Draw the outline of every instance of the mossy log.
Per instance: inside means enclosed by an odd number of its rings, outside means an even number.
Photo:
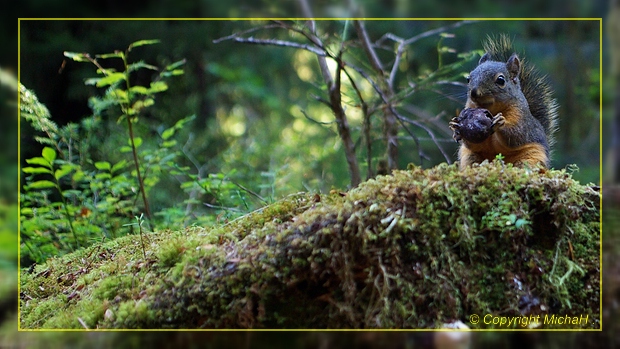
[[[415,167],[371,180],[346,193],[296,194],[216,228],[191,227],[181,231],[161,231],[144,235],[146,259],[141,246],[140,236],[128,236],[86,248],[21,272],[21,328],[303,328],[434,328],[459,320],[474,328],[523,328],[527,323],[485,324],[484,315],[518,318],[542,315],[588,317],[588,321],[535,324],[537,328],[600,328],[600,232],[599,193],[574,181],[566,171],[516,168],[497,161],[459,171],[455,165],[442,165],[426,170]],[[481,317],[478,323],[470,322],[472,313]]]

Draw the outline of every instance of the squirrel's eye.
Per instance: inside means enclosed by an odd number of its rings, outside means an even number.
[[[495,83],[501,87],[503,87],[504,86],[506,82],[504,77],[503,75],[499,75],[496,80]]]
[[[470,76],[467,76],[466,79],[467,83],[471,82],[470,81]]]

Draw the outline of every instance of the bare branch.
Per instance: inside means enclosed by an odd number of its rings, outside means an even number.
[[[462,104],[462,100],[454,96],[447,94],[440,90],[436,89],[430,89],[428,90],[434,92],[437,94],[441,96],[446,99],[448,99],[458,104]]]
[[[388,169],[393,169],[397,168],[398,147],[398,129],[396,125],[397,121],[395,116],[391,110],[391,106],[392,100],[395,94],[389,80],[385,75],[382,64],[377,55],[370,41],[369,37],[362,21],[356,20],[354,23],[359,37],[365,52],[371,65],[377,73],[380,93],[383,97],[384,101],[390,108],[384,109],[384,113],[383,122],[386,141],[386,154]]]
[[[402,41],[399,44],[396,54],[396,55],[388,80],[388,84],[391,89],[393,89],[393,86],[398,67],[400,64],[401,57],[403,56],[404,52],[404,45]]]
[[[329,71],[325,57],[327,51],[323,50],[325,54],[319,55],[317,57],[321,72],[329,90],[333,87],[333,80]],[[313,19],[309,19],[307,26],[312,34],[310,35],[304,31],[300,32],[304,35],[312,42],[317,46],[323,47],[323,45],[319,38],[316,35],[316,24]],[[312,18],[312,13],[309,6],[308,2],[305,0],[299,0],[303,15],[308,18]]]
[[[240,37],[231,38],[234,42],[255,44],[262,45],[268,45],[277,46],[290,47],[307,50],[319,56],[327,56],[325,51],[309,45],[295,42],[287,41],[272,39],[257,39],[252,37],[246,38]]]
[[[478,22],[471,20],[463,20],[465,21],[460,21],[453,24],[437,28],[417,35],[405,40],[403,44],[407,45],[411,44],[421,39],[437,34],[441,33],[449,29],[457,28],[463,25]]]
[[[231,35],[216,39],[212,41],[215,44],[228,40],[232,40],[247,34],[261,30],[268,29],[279,28],[283,27],[282,26],[281,22],[277,24],[272,24],[266,25],[259,27],[254,27],[247,30],[236,33],[235,33]]]
[[[371,113],[368,106],[363,97],[354,80],[347,70],[343,68],[342,70],[346,75],[357,95],[359,99],[364,119],[363,128],[363,136],[366,147],[367,155],[367,180],[371,178],[373,174],[372,163],[372,144],[371,140],[370,131],[371,126],[370,119]]]
[[[265,204],[268,204],[268,201],[261,196],[257,193],[236,182],[231,180],[232,183],[238,187],[252,196],[256,198]]]
[[[322,126],[329,126],[335,122],[336,121],[326,122],[319,121],[309,116],[305,110],[301,109],[301,113],[305,116],[305,118],[312,122]]]
[[[351,186],[356,187],[361,181],[361,177],[358,163],[355,152],[355,146],[352,140],[350,130],[345,112],[342,105],[341,97],[341,72],[344,68],[344,64],[341,59],[342,50],[338,53],[337,57],[332,57],[338,64],[335,79],[332,76],[327,66],[326,57],[327,53],[322,42],[316,33],[316,24],[314,20],[309,20],[308,25],[309,33],[302,32],[310,41],[318,47],[324,48],[322,50],[325,54],[321,55],[317,54],[318,61],[323,77],[328,88],[329,99],[331,108],[336,120],[338,132],[344,147],[345,156],[351,177]],[[312,14],[309,6],[307,0],[299,0],[304,16],[312,19]]]
[[[380,88],[376,82],[362,69],[350,63],[347,63],[347,66],[352,68],[368,81],[375,90],[376,91],[380,94],[382,93]]]
[[[382,43],[385,41],[388,39],[389,39],[396,42],[400,42],[404,41],[404,39],[395,35],[391,33],[387,33],[382,36],[374,43],[375,47],[379,47],[384,44]]]
[[[396,73],[406,46],[411,44],[423,38],[431,36],[437,34],[441,33],[449,29],[453,29],[461,26],[467,24],[475,22],[476,21],[466,21],[468,20],[455,23],[451,25],[445,26],[428,31],[415,36],[410,38],[406,40],[395,35],[391,33],[387,33],[383,35],[380,39],[376,41],[374,45],[378,47],[384,41],[388,39],[392,40],[398,43],[397,51],[395,55],[395,60],[392,66],[389,77],[388,83],[391,89],[393,86]]]
[[[303,27],[299,28],[293,25],[283,22],[278,22],[283,28],[292,31],[301,35],[305,37],[312,43],[317,47],[325,51],[327,56],[334,58],[332,54],[331,55],[320,39],[316,34],[316,30],[308,27]],[[314,28],[316,25],[314,20],[310,20],[309,25]],[[311,29],[310,33],[307,29]]]
[[[421,123],[417,121],[408,118],[401,115],[392,107],[390,107],[403,127],[404,127],[403,122],[407,122],[416,126],[424,130],[431,138],[446,160],[447,163],[450,164],[452,163],[450,158],[441,146],[439,141],[431,130]]]
[[[365,28],[363,22],[359,20],[355,20],[354,23],[357,32],[362,44],[362,46],[368,57],[373,68],[382,74],[383,70],[382,64],[373,48]]]
[[[421,159],[428,158],[428,157],[422,150],[419,143],[419,139],[411,132],[407,129],[403,123],[405,121],[423,129],[429,135],[444,157],[449,164],[451,161],[439,143],[439,142],[431,130],[427,127],[421,123],[410,119],[400,115],[394,107],[391,102],[381,89],[370,77],[366,72],[359,68],[353,65],[349,64],[348,66],[352,68],[362,75],[367,81],[369,81],[375,90],[379,95],[384,103],[405,129],[414,140],[418,148],[418,153]]]
[[[317,101],[324,104],[329,107],[331,108],[331,104],[330,101],[326,100],[326,99],[319,96],[313,94],[313,98]]]
[[[241,210],[236,208],[230,207],[226,207],[222,206],[214,205],[207,203],[203,203],[203,205],[209,208],[215,209],[219,209],[224,210],[236,212],[242,212]]]

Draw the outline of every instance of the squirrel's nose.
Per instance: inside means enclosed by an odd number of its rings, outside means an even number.
[[[470,91],[470,96],[472,99],[476,99],[476,98],[480,97],[481,93],[480,89],[476,88]]]

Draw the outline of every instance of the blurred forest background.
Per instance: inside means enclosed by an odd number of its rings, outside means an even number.
[[[218,224],[296,191],[345,190],[352,185],[351,167],[331,109],[322,100],[329,99],[316,54],[302,48],[250,44],[218,39],[270,24],[262,20],[208,21],[178,20],[21,20],[20,25],[20,80],[48,109],[52,121],[70,133],[84,166],[95,175],[105,161],[112,165],[127,161],[127,182],[136,175],[131,170],[131,153],[121,151],[128,141],[126,124],[118,121],[118,110],[106,109],[93,98],[105,99],[106,89],[84,84],[87,79],[98,76],[94,65],[74,61],[62,53],[66,51],[94,55],[126,50],[131,43],[145,39],[158,39],[160,43],[134,48],[128,59],[162,68],[183,60],[183,74],[166,78],[167,88],[154,98],[154,105],[143,110],[135,127],[148,177],[153,179],[148,190],[153,217],[149,229],[177,228],[190,224]],[[427,21],[365,21],[365,28],[388,72],[393,66],[398,42],[386,36],[408,39],[432,30],[446,28],[406,46],[395,69],[394,88],[400,114],[417,123],[399,124],[397,162],[391,166],[403,169],[410,163],[426,167],[456,160],[456,146],[446,124],[465,101],[465,75],[476,66],[482,41],[489,34],[506,33],[513,37],[518,51],[550,78],[560,106],[560,127],[552,160],[553,168],[579,167],[572,175],[583,183],[600,183],[600,138],[606,147],[612,143],[611,107],[599,115],[600,90],[599,21],[480,21],[469,23],[437,20]],[[355,88],[343,77],[343,100],[362,180],[385,170],[387,148],[381,117],[381,97],[359,72],[352,72]],[[244,5],[230,10],[227,5],[193,5],[182,1],[164,11],[159,4],[127,9],[127,16],[152,17],[200,16],[243,17],[272,17],[298,11],[297,5],[260,8]],[[350,42],[343,57],[371,75],[372,71],[351,21],[333,20],[316,22],[317,34],[336,53],[342,42]],[[16,246],[17,214],[15,182],[2,180],[0,214],[7,222],[0,233],[0,246]],[[596,17],[609,6],[604,2],[551,2],[535,6],[558,9],[556,16]],[[118,234],[133,233],[134,217],[145,211],[136,187],[122,188],[127,203],[117,221]],[[22,167],[30,166],[24,160],[41,156],[44,145],[33,138],[44,135],[22,118],[20,138]],[[364,10],[376,17],[388,17],[436,7],[434,3],[410,5],[397,1],[389,6],[364,4]],[[305,38],[280,27],[252,32],[242,36],[310,44]],[[64,7],[63,15],[104,17],[115,5],[96,10],[77,2]],[[498,17],[527,14],[532,8],[524,2],[520,7],[509,7],[487,2],[483,6]],[[366,149],[364,119],[360,96],[378,109],[370,118],[372,151]],[[63,243],[58,238],[56,247],[22,255],[22,268],[62,250]],[[327,3],[315,15],[323,17],[349,17],[348,7]],[[151,69],[141,69],[131,77],[132,86],[147,86],[159,76]],[[2,153],[2,169],[3,178],[15,178],[17,158],[14,153]],[[2,88],[3,115],[14,114],[14,90]],[[448,6],[442,17],[476,16],[470,7]],[[6,271],[12,268],[18,250],[4,247],[1,251]],[[98,208],[85,206],[77,201],[73,208],[90,220]],[[162,147],[164,132],[176,126],[171,147]],[[31,197],[31,205],[60,200],[51,193],[51,198]],[[4,149],[18,142],[13,132],[2,139]],[[107,68],[123,69],[112,59],[100,61]],[[57,8],[38,9],[39,16],[53,16]],[[17,65],[13,59],[5,59],[4,66],[16,72]],[[612,79],[603,79],[603,91],[613,86]],[[171,154],[180,169],[162,159]],[[102,232],[84,242],[91,243],[101,240]],[[10,302],[0,302],[0,309],[13,307]],[[182,342],[191,341],[192,335],[177,337]],[[313,337],[299,347],[322,340]],[[281,337],[289,343],[302,337]],[[46,237],[48,245],[54,246],[54,238]],[[488,336],[488,340],[498,344],[498,337]],[[28,174],[21,174],[22,186]],[[610,101],[612,93],[602,95]],[[600,135],[601,116],[604,130]],[[14,275],[5,271],[6,279]]]
[[[20,27],[21,82],[49,109],[49,122],[35,111],[21,123],[21,161],[24,168],[22,206],[22,267],[100,240],[134,232],[134,217],[146,214],[150,230],[177,229],[192,224],[209,225],[232,219],[292,193],[344,190],[376,175],[415,164],[424,167],[455,161],[457,147],[447,123],[462,107],[466,98],[465,78],[482,54],[481,43],[488,35],[506,34],[514,39],[516,50],[548,76],[560,105],[560,129],[552,162],[555,168],[570,168],[575,178],[585,183],[599,183],[600,21],[450,21],[382,20],[359,22],[348,20],[315,21],[315,27],[302,21],[75,20],[23,20]],[[51,147],[61,161],[54,184],[41,168],[30,167],[45,145]],[[131,115],[144,189],[134,168],[125,115]],[[129,113],[111,93],[130,91],[128,106],[141,104]],[[117,52],[125,52],[129,80],[123,80],[123,58]],[[155,92],[131,92],[156,86]],[[384,120],[394,116],[391,127]]]
[[[241,44],[231,40],[212,43],[216,39],[264,25],[263,21],[169,21],[21,21],[21,82],[35,93],[50,110],[53,119],[60,126],[93,116],[88,99],[102,93],[97,88],[84,85],[85,79],[96,75],[92,66],[71,61],[62,55],[63,51],[86,52],[92,55],[123,50],[132,42],[144,39],[159,39],[162,43],[134,50],[131,59],[161,66],[186,58],[185,74],[169,80],[169,90],[159,96],[155,107],[140,121],[145,132],[171,127],[178,120],[191,115],[196,115],[181,139],[192,139],[187,148],[200,164],[207,164],[206,174],[236,170],[239,182],[258,191],[258,185],[273,185],[276,196],[299,190],[328,190],[332,187],[347,188],[350,180],[331,110],[316,100],[315,96],[326,99],[324,82],[314,53],[295,48]],[[506,33],[514,38],[518,51],[550,78],[560,105],[560,127],[552,163],[556,169],[575,163],[581,170],[574,176],[586,183],[599,181],[599,22],[595,21],[482,21],[443,31],[455,35],[446,39],[434,34],[407,46],[396,73],[395,86],[410,94],[402,99],[403,114],[411,119],[420,120],[430,125],[451,161],[455,161],[455,148],[447,123],[463,105],[466,96],[465,75],[476,66],[479,55],[460,58],[458,54],[481,50],[481,42],[489,34]],[[448,21],[367,21],[366,28],[373,43],[389,33],[405,39],[453,23]],[[398,168],[404,168],[410,162],[427,167],[446,161],[428,135],[418,134],[420,145],[428,155],[427,159],[419,159],[416,142],[402,129],[399,133]],[[351,61],[365,68],[353,25],[344,21],[318,21],[317,30],[333,45],[338,45],[342,35],[349,35]],[[111,117],[95,139],[99,142],[94,158],[111,158],[125,134],[116,135]],[[362,118],[353,90],[349,89],[348,115],[355,141],[359,142]],[[40,147],[33,139],[34,132],[24,122],[21,138],[23,160],[40,153]],[[276,28],[252,32],[254,37],[304,42],[285,30]],[[388,69],[393,62],[396,43],[383,39],[382,61]],[[373,141],[380,147],[381,123],[372,126]],[[442,76],[428,76],[455,62],[461,64]],[[373,95],[371,85],[358,78],[359,87],[366,96]],[[150,72],[133,77],[137,85],[151,82]],[[372,158],[380,159],[384,153],[377,148]],[[411,92],[401,87],[417,83]],[[144,140],[150,142],[150,133],[145,133]],[[381,115],[372,115],[372,122]]]

